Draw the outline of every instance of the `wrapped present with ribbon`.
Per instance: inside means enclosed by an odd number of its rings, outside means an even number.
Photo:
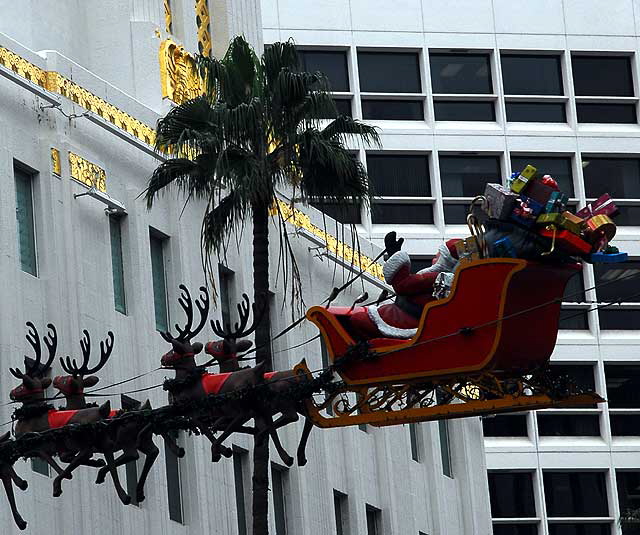
[[[612,218],[616,217],[619,213],[619,210],[607,192],[594,201],[589,203],[583,208],[576,212],[576,215],[584,219],[587,219],[596,215],[606,215]]]
[[[541,226],[554,225],[559,228],[567,230],[577,235],[581,234],[584,225],[584,221],[569,212],[566,211],[562,213],[549,213],[541,214],[536,220],[536,224]]]
[[[533,199],[545,207],[555,189],[548,185],[541,179],[530,179],[523,189],[521,193],[526,196]]]
[[[598,252],[603,251],[608,245],[615,235],[617,229],[615,224],[609,216],[601,214],[587,219],[585,227],[585,237],[587,241],[593,245],[593,251]]]
[[[518,199],[518,195],[500,184],[494,183],[488,183],[485,187],[484,195],[487,200],[486,207],[486,211],[489,217],[496,219],[507,219],[512,212]]]
[[[439,273],[434,282],[433,292],[432,295],[437,299],[442,299],[447,297],[450,293],[454,277],[454,273],[446,272]]]
[[[559,213],[564,212],[569,199],[567,195],[559,191],[553,191],[550,196],[550,197],[545,206],[544,211],[546,213]]]
[[[593,264],[598,263],[617,263],[626,262],[628,259],[628,254],[619,252],[615,253],[597,252],[598,253],[593,253],[588,257],[588,261]]]
[[[529,181],[534,177],[536,172],[536,168],[531,165],[527,165],[511,182],[510,189],[516,193],[521,193]]]
[[[538,216],[542,211],[543,206],[536,201],[523,195],[521,195],[516,204],[511,214],[511,219],[525,226],[530,227],[535,223]]]
[[[481,258],[479,245],[476,236],[472,236],[467,238],[459,240],[455,244],[457,255],[460,262],[465,262],[479,259]]]
[[[493,245],[493,252],[495,257],[502,258],[517,258],[517,252],[513,244],[508,236],[502,238],[495,241]]]
[[[551,246],[550,250],[542,254],[542,256],[550,255],[558,249],[570,255],[575,255],[580,256],[587,255],[591,252],[592,246],[587,242],[583,240],[578,236],[567,230],[560,230],[553,225],[550,225],[538,232],[542,236],[551,239]]]

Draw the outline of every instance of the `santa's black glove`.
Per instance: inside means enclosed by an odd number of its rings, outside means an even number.
[[[385,244],[385,249],[389,256],[390,256],[397,252],[401,250],[402,245],[405,239],[403,238],[396,239],[396,231],[391,232],[387,233],[384,240]]]

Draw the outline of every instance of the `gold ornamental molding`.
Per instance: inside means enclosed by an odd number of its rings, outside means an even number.
[[[208,4],[208,0],[196,0],[195,3],[196,18],[198,42],[198,46],[200,54],[206,56],[211,56],[212,47],[210,29],[210,17]]]
[[[383,269],[382,265],[373,262],[371,258],[354,250],[343,242],[312,223],[309,217],[301,211],[293,207],[288,203],[282,200],[277,200],[277,205],[272,206],[270,213],[273,216],[280,214],[284,221],[296,227],[307,231],[322,241],[328,250],[346,262],[380,280],[384,281]]]
[[[20,76],[45,89],[69,99],[87,110],[95,113],[117,127],[149,145],[153,145],[155,140],[155,133],[154,129],[87,90],[69,79],[54,71],[48,71],[44,70],[4,47],[0,47],[0,65],[11,70]]]
[[[168,98],[178,105],[186,101],[194,98],[204,93],[202,82],[196,71],[194,58],[186,51],[184,47],[176,43],[172,39],[167,39],[161,42],[159,51],[160,73],[162,93],[163,98]]]
[[[59,177],[61,176],[61,166],[60,153],[58,149],[52,147],[50,150],[51,155],[51,159],[52,173]]]
[[[106,171],[96,164],[89,161],[70,151],[68,154],[71,178],[89,187],[93,187],[102,192],[106,192]]]
[[[172,17],[171,4],[170,0],[164,0],[164,5],[165,27],[165,31],[170,34],[172,33]]]

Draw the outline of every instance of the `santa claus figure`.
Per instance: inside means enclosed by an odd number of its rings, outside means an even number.
[[[359,338],[366,339],[382,337],[387,338],[408,339],[416,334],[419,321],[425,304],[434,300],[433,293],[436,280],[441,273],[453,274],[458,264],[458,258],[455,246],[457,239],[450,240],[440,246],[431,266],[412,275],[411,270],[411,263],[409,255],[401,249],[404,238],[396,239],[396,232],[390,232],[385,237],[385,247],[389,256],[384,264],[383,271],[386,282],[392,286],[397,296],[394,303],[380,306],[369,306],[352,314],[350,320],[353,333]]]

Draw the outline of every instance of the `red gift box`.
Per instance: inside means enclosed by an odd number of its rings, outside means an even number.
[[[546,185],[539,179],[535,179],[528,182],[521,193],[526,196],[533,199],[545,207],[551,196],[554,191],[550,186]]]
[[[589,203],[575,214],[583,219],[588,219],[596,215],[606,215],[610,217],[614,217],[618,215],[619,211],[617,207],[614,203],[609,194],[605,193],[593,202]]]
[[[592,245],[586,242],[576,235],[566,230],[559,231],[550,229],[544,229],[539,231],[539,235],[553,240],[555,235],[555,240],[554,247],[562,249],[565,252],[571,255],[582,255],[589,254],[592,249]]]

